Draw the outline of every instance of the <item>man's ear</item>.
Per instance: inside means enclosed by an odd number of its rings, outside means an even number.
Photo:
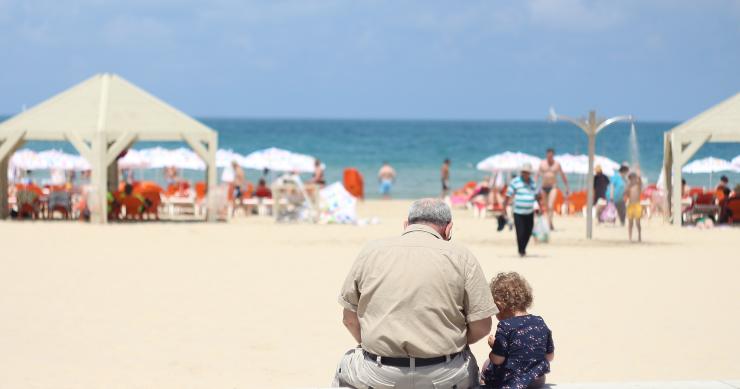
[[[408,224],[408,220],[405,220],[403,224],[404,228],[404,230],[408,227],[409,223]]]
[[[445,228],[445,236],[447,240],[450,240],[451,236],[451,232],[453,224],[451,221]]]

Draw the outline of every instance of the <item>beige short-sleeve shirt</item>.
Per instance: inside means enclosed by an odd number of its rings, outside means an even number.
[[[364,247],[354,263],[344,283],[339,298],[340,305],[358,313],[361,329],[362,347],[369,352],[386,357],[411,357],[426,358],[446,355],[461,351],[466,344],[467,323],[487,318],[498,313],[485,277],[478,261],[467,249],[445,240],[431,227],[417,224],[408,226],[401,237],[371,242]]]

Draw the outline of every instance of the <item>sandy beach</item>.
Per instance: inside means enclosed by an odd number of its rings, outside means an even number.
[[[2,269],[0,273],[0,359],[2,388],[271,388],[328,386],[339,356],[354,343],[340,322],[340,307],[336,302],[337,291],[354,257],[366,241],[400,233],[408,201],[367,201],[359,206],[361,217],[379,216],[381,224],[365,226],[277,225],[269,218],[237,218],[228,223],[154,223],[95,225],[72,222],[0,222]],[[740,229],[677,229],[656,219],[644,224],[644,244],[628,244],[624,228],[597,226],[594,241],[584,240],[585,221],[581,218],[558,218],[551,244],[531,246],[531,257],[520,259],[516,254],[513,231],[495,232],[495,221],[474,219],[467,211],[455,211],[453,239],[474,251],[489,278],[499,271],[519,270],[531,283],[536,297],[532,312],[543,316],[553,331],[557,354],[549,382],[730,379],[740,377],[740,335],[737,331],[740,264],[736,258]],[[472,347],[480,360],[487,352],[483,342]]]

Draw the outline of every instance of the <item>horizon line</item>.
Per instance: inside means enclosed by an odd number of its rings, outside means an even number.
[[[549,121],[545,116],[541,119],[523,118],[456,118],[430,117],[426,118],[414,117],[351,117],[309,116],[250,116],[228,115],[187,115],[199,120],[242,120],[265,121],[271,120],[276,121],[344,121],[391,122],[410,122],[414,121],[441,122],[518,122],[522,123],[533,122],[540,123]],[[678,124],[684,122],[679,120],[655,119],[649,119],[647,120],[635,120],[636,123]],[[14,114],[0,114],[0,122],[8,119],[21,113],[21,112]]]

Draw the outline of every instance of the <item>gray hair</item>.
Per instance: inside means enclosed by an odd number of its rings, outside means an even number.
[[[450,208],[445,202],[440,199],[428,198],[424,198],[413,202],[409,210],[408,219],[408,224],[430,224],[442,227],[447,226],[452,220],[452,216]]]

